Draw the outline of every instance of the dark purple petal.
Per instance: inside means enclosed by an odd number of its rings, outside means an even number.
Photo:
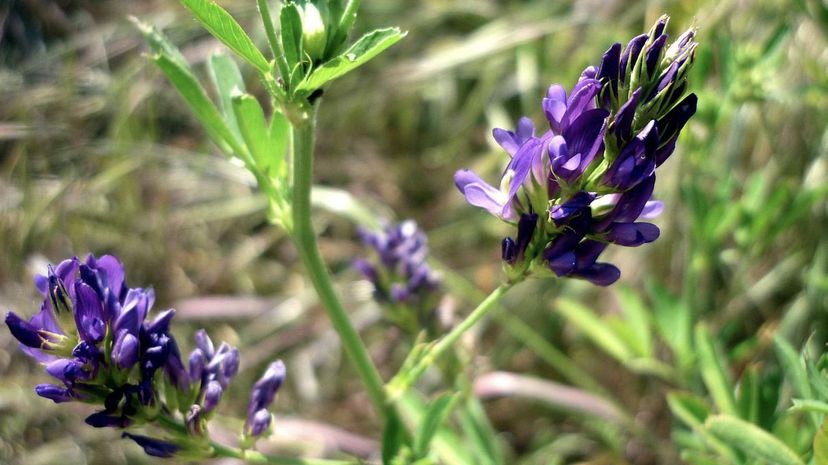
[[[600,255],[606,248],[609,244],[593,240],[585,240],[578,244],[575,251],[576,257],[576,269],[585,269],[594,265]]]
[[[122,369],[127,369],[135,365],[139,359],[139,350],[140,346],[139,339],[133,334],[126,329],[121,329],[116,335],[112,349],[111,356],[112,360]]]
[[[567,94],[562,85],[554,84],[548,89],[546,98],[542,99],[542,107],[551,129],[559,135],[562,130],[562,123],[567,107]]]
[[[254,413],[247,427],[247,432],[248,436],[257,437],[262,435],[270,425],[272,418],[270,412],[266,409],[260,409]]]
[[[199,329],[194,336],[196,345],[203,353],[208,360],[214,356],[215,352],[214,346],[212,341],[204,329]]]
[[[595,199],[595,195],[584,191],[579,191],[563,204],[554,206],[550,210],[551,217],[556,226],[560,226],[569,221],[574,217],[581,215],[590,215],[590,204]]]
[[[168,333],[170,324],[172,319],[176,313],[174,309],[169,309],[162,312],[156,316],[156,317],[146,328],[147,331],[153,333]]]
[[[74,311],[75,322],[80,336],[84,340],[93,344],[96,344],[105,338],[106,328],[103,316],[103,307],[98,295],[93,288],[81,281],[75,281],[75,287],[76,303]]]
[[[578,277],[589,281],[597,285],[604,286],[608,286],[612,284],[620,278],[620,270],[613,265],[606,263],[597,263],[587,269],[578,271],[572,274],[573,277]]]
[[[647,51],[645,59],[647,76],[652,76],[656,73],[656,68],[659,63],[666,43],[667,37],[666,35],[659,35],[652,43]]]
[[[196,383],[201,380],[206,368],[206,359],[203,352],[199,349],[194,349],[191,353],[188,360],[190,379],[191,383]]]
[[[614,120],[614,131],[619,147],[623,146],[623,143],[632,139],[633,124],[635,113],[638,107],[638,103],[641,93],[641,88],[638,88],[631,96],[619,109]]]
[[[514,264],[517,259],[517,248],[515,243],[513,239],[509,237],[503,239],[501,246],[501,252],[502,260],[510,264]]]
[[[34,283],[38,291],[45,297],[47,296],[49,288],[48,278],[45,276],[37,273],[34,277]]]
[[[656,166],[660,166],[666,160],[673,151],[680,132],[689,119],[696,112],[697,104],[697,96],[694,94],[689,94],[663,117],[659,121],[659,127],[662,143],[655,155]]]
[[[84,420],[87,424],[96,428],[112,427],[117,428],[126,428],[131,422],[128,418],[122,415],[112,415],[105,411],[100,411],[90,415]]]
[[[238,348],[232,347],[228,353],[222,365],[223,375],[228,379],[233,378],[238,372],[240,364],[240,354]]]
[[[105,284],[111,291],[116,298],[120,298],[121,293],[124,286],[124,281],[125,273],[123,265],[118,258],[111,255],[105,255],[97,259],[96,265],[99,272],[102,272],[105,277]]]
[[[519,260],[523,259],[524,254],[528,246],[533,238],[534,232],[537,226],[538,215],[533,213],[531,214],[522,215],[518,223],[518,232],[516,241],[517,255],[517,259]]]
[[[650,219],[658,217],[662,213],[664,209],[664,203],[661,201],[647,201],[642,211],[639,216],[639,218]]]
[[[13,336],[22,344],[28,347],[37,349],[41,348],[43,341],[38,328],[27,322],[14,313],[12,312],[8,312],[5,318],[5,322]]]
[[[143,448],[144,452],[148,455],[156,457],[167,458],[173,457],[180,449],[180,447],[170,442],[162,440],[124,432],[121,437],[129,438],[136,442],[139,446]]]
[[[378,276],[376,268],[367,260],[361,258],[357,258],[352,262],[354,267],[367,279],[372,282],[376,283]]]
[[[34,388],[37,395],[51,400],[56,403],[70,402],[74,399],[70,392],[67,388],[51,384],[39,384]]]
[[[117,333],[124,330],[134,335],[137,335],[139,331],[141,323],[143,320],[140,309],[137,306],[134,305],[124,308],[120,315],[118,316],[113,325],[113,331]]]
[[[619,245],[635,247],[647,243],[655,241],[660,236],[660,231],[658,227],[650,223],[617,223],[612,226],[607,235],[607,240]]]
[[[648,34],[642,34],[632,39],[627,45],[621,55],[620,64],[619,75],[622,81],[626,81],[626,75],[631,72],[639,56],[644,45],[648,38]]]
[[[204,392],[204,399],[202,404],[204,413],[208,413],[214,410],[220,401],[224,391],[220,383],[216,380],[212,380],[207,385]]]
[[[256,411],[267,408],[273,401],[276,393],[283,383],[286,376],[286,369],[284,364],[281,360],[277,360],[269,365],[262,377],[255,383],[251,393],[248,411],[248,422],[251,422]]]

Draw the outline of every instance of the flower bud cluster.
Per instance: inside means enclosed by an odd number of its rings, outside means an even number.
[[[530,275],[552,275],[585,279],[598,285],[608,285],[620,278],[620,270],[612,264],[596,261],[609,244],[635,247],[656,240],[661,231],[654,224],[636,220],[656,217],[664,206],[659,202],[651,200],[655,182],[655,171],[673,152],[680,132],[696,109],[696,95],[686,95],[688,71],[693,61],[695,30],[689,30],[668,46],[665,31],[668,19],[662,16],[649,32],[632,39],[622,52],[621,44],[614,44],[604,55],[599,67],[587,67],[570,93],[560,85],[551,85],[541,105],[550,128],[539,136],[530,118],[521,118],[515,131],[494,129],[494,139],[511,157],[498,188],[490,185],[468,169],[455,173],[455,184],[471,205],[480,207],[518,228],[515,237],[506,237],[502,243],[502,258],[509,281],[518,281]]]
[[[375,259],[356,259],[354,265],[374,286],[376,299],[389,307],[389,318],[395,323],[415,332],[430,325],[439,299],[440,279],[427,263],[428,249],[426,236],[412,219],[398,224],[385,226],[382,231],[374,232],[362,229],[358,232],[362,242],[374,250]]]
[[[129,428],[155,422],[162,426],[178,421],[176,411],[184,421],[186,434],[177,429],[167,430],[168,438],[160,439],[125,432],[123,436],[132,439],[150,455],[164,457],[178,455],[194,458],[208,457],[212,453],[205,425],[239,368],[239,351],[224,342],[216,349],[204,330],[196,332],[196,348],[190,355],[187,367],[183,363],[178,345],[169,328],[175,311],[170,309],[148,318],[155,299],[152,289],[127,288],[123,265],[116,257],[107,255],[97,258],[90,254],[84,262],[75,257],[49,267],[47,276],[36,276],[35,282],[44,299],[38,312],[27,321],[13,312],[6,313],[5,322],[24,352],[45,366],[46,372],[58,382],[35,386],[36,393],[57,403],[79,401],[104,407],[86,418],[86,423],[94,427]],[[258,400],[259,410],[266,409],[275,394],[274,388],[266,402]]]
[[[302,31],[302,48],[305,55],[315,64],[324,63],[340,52],[343,47],[353,20],[350,2],[346,5],[340,0],[288,0],[286,5],[295,5],[299,14]]]

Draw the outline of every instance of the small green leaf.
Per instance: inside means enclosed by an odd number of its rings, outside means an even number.
[[[617,334],[607,327],[605,323],[587,308],[581,304],[569,299],[560,299],[557,303],[556,308],[558,312],[566,318],[569,322],[577,327],[595,344],[600,347],[609,354],[622,362],[628,361],[634,358],[632,351],[624,342],[622,338]]]
[[[274,164],[274,160],[281,160],[283,153],[270,153],[269,129],[262,109],[258,101],[252,95],[236,91],[232,98],[233,111],[237,120],[240,132],[256,164],[261,172],[268,172],[270,167]]]
[[[269,73],[270,68],[268,62],[239,24],[227,11],[211,0],[180,0],[188,8],[212,35],[221,41],[236,53],[258,69],[261,74]]]
[[[278,156],[278,160],[272,160],[270,175],[281,178],[287,175],[287,163],[285,163],[287,156],[287,152],[290,141],[291,133],[290,123],[286,116],[275,110],[271,117],[269,132],[269,151],[274,155]]]
[[[301,17],[297,5],[293,3],[288,3],[282,7],[280,14],[281,32],[282,47],[288,69],[294,68],[302,60],[302,26]],[[290,77],[283,75],[284,80]]]
[[[828,465],[828,421],[823,421],[822,425],[815,435],[813,443],[814,461],[815,465]]]
[[[316,69],[297,86],[296,90],[310,92],[320,88],[328,82],[341,76],[357,68],[400,40],[406,35],[397,28],[387,28],[373,31],[365,35],[339,56],[325,63]]]
[[[805,465],[799,456],[775,436],[751,423],[729,415],[715,415],[707,419],[705,426],[712,434],[728,444],[734,446],[749,456],[773,465]]]
[[[696,328],[695,337],[696,349],[699,360],[699,369],[705,384],[709,392],[720,412],[733,415],[737,414],[733,385],[726,370],[726,364],[724,358],[719,352],[712,339],[706,326],[699,324]]]
[[[233,107],[232,98],[235,92],[245,92],[245,85],[238,67],[233,59],[225,53],[216,53],[211,55],[207,62],[209,75],[219,98],[219,102],[222,113],[230,129],[239,140],[241,136]]]
[[[419,426],[414,441],[414,452],[416,457],[421,457],[427,454],[432,439],[453,409],[459,397],[458,393],[451,394],[446,393],[433,401],[429,406],[422,421]]]
[[[156,55],[152,59],[176,88],[214,142],[227,154],[241,155],[242,148],[222,118],[218,110],[194,76],[190,73],[189,69],[183,68],[175,61],[166,55]]]

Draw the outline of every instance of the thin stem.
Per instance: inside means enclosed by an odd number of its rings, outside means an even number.
[[[311,220],[311,195],[316,106],[309,106],[290,113],[293,130],[293,171],[294,175],[292,207],[293,211],[293,238],[302,261],[332,324],[340,338],[347,355],[355,367],[377,412],[386,417],[393,415],[392,410],[386,401],[382,380],[376,367],[370,357],[366,347],[353,326],[335,291],[326,267],[319,253]]]
[[[389,384],[388,389],[394,399],[409,389],[427,369],[452,348],[462,335],[474,326],[490,312],[496,308],[499,301],[511,287],[513,283],[504,283],[489,294],[460,324],[455,327],[448,334],[426,349],[411,368],[402,370]]]
[[[278,57],[280,53],[280,49],[279,44],[268,5],[267,0],[257,0],[257,4],[264,27],[269,44],[274,57]]]

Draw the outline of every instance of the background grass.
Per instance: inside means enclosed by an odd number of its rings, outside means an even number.
[[[678,463],[678,449],[669,443],[673,422],[663,396],[673,385],[656,376],[633,374],[560,315],[560,298],[582,302],[605,322],[625,314],[624,293],[635,296],[649,315],[669,317],[674,307],[706,322],[726,350],[733,376],[772,357],[769,335],[778,330],[798,345],[811,334],[818,342],[826,339],[828,140],[828,13],[820,1],[751,0],[615,2],[559,1],[396,2],[364,1],[357,27],[400,25],[410,36],[385,54],[328,90],[320,114],[316,175],[319,184],[344,188],[387,219],[413,217],[428,231],[433,256],[452,271],[445,308],[463,313],[474,303],[473,287],[489,291],[500,279],[499,242],[509,228],[463,202],[450,177],[457,168],[470,167],[494,181],[506,160],[489,135],[493,126],[510,128],[521,114],[542,122],[540,100],[549,84],[559,82],[570,88],[585,65],[596,64],[607,46],[642,32],[663,12],[672,16],[669,31],[673,37],[694,23],[699,29],[699,46],[691,89],[699,94],[699,112],[686,129],[676,152],[660,173],[655,195],[666,202],[660,241],[640,249],[607,251],[623,272],[620,284],[600,290],[575,281],[535,281],[519,286],[504,303],[505,315],[518,317],[595,379],[649,431],[651,441],[580,413],[524,399],[507,398],[485,403],[510,463]],[[249,175],[217,154],[174,91],[144,57],[142,39],[126,20],[129,13],[164,29],[205,77],[202,62],[220,48],[175,1],[10,0],[0,5],[0,271],[0,307],[29,315],[39,302],[30,277],[46,265],[73,254],[116,253],[125,262],[131,286],[153,285],[159,297],[156,308],[178,308],[178,337],[186,351],[198,326],[242,348],[243,371],[223,407],[228,414],[244,410],[248,387],[270,359],[280,356],[289,366],[289,380],[276,405],[278,437],[265,448],[319,452],[319,441],[304,441],[293,433],[310,429],[296,418],[330,424],[375,439],[378,427],[356,377],[343,360],[288,240],[265,220],[263,203]],[[81,405],[54,406],[31,391],[48,377],[19,351],[6,330],[0,332],[0,463],[150,463],[134,445],[118,440],[116,431],[96,431],[81,422],[90,409]],[[399,333],[382,324],[368,287],[348,265],[361,252],[352,222],[320,208],[318,220],[322,249],[386,377],[395,371],[406,346]],[[500,319],[486,327],[472,349],[474,373],[507,370],[570,382]],[[223,0],[223,4],[264,43],[252,0]],[[666,347],[669,333],[656,341],[654,351],[666,364],[682,364]],[[264,96],[251,72],[247,88]],[[686,379],[675,384],[692,387],[699,380]],[[374,447],[349,437],[346,444]],[[226,422],[230,439],[238,425]]]

